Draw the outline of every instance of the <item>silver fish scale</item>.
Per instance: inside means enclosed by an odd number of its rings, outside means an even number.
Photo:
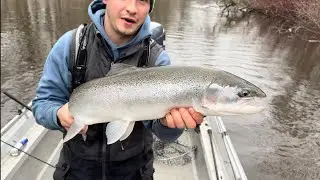
[[[220,70],[186,66],[164,66],[154,68],[140,69],[96,79],[83,84],[76,89],[74,91],[70,98],[69,107],[72,114],[83,118],[96,117],[93,121],[106,122],[106,119],[111,118],[110,120],[115,118],[119,119],[128,118],[136,119],[146,118],[163,117],[164,113],[173,107],[180,106],[192,106],[192,99],[199,99],[202,95],[205,88],[212,82],[223,86],[227,85],[241,87],[255,86],[250,83],[232,74]]]

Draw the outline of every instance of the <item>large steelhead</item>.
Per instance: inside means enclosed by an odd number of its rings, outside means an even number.
[[[166,66],[146,68],[138,68],[123,64],[114,64],[112,68],[106,77],[96,79],[85,83],[76,88],[71,95],[69,103],[69,111],[74,117],[74,122],[68,131],[64,139],[65,143],[79,133],[84,126],[99,123],[109,122],[106,129],[107,143],[111,144],[119,140],[121,141],[127,138],[133,130],[134,122],[162,118],[170,109],[178,107],[194,107],[196,111],[200,112],[204,115],[209,116],[238,115],[255,113],[260,112],[264,108],[258,103],[261,98],[267,97],[265,93],[255,85],[239,77],[227,72],[221,70],[210,68],[186,66]]]

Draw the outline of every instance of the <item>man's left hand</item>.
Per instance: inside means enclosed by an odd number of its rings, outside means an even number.
[[[194,108],[190,107],[191,108],[185,108],[173,109],[169,112],[167,113],[165,117],[160,120],[160,123],[165,126],[172,128],[195,128],[197,124],[201,124],[203,121],[204,116],[200,113],[195,111]]]

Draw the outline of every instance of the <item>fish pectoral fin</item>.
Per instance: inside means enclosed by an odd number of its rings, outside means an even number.
[[[66,136],[64,138],[64,142],[67,142],[68,141],[78,134],[85,126],[84,122],[80,120],[75,118],[73,123],[67,132]]]
[[[194,107],[195,111],[202,113],[204,115],[205,115],[208,109],[205,105],[202,105],[201,101],[197,99],[192,99],[193,109]]]
[[[127,121],[123,121],[119,120],[120,121],[113,121],[107,124],[106,130],[107,144],[112,144],[121,139],[123,139],[127,138],[131,133],[133,129],[134,123],[134,122]],[[125,138],[123,138],[124,136]]]

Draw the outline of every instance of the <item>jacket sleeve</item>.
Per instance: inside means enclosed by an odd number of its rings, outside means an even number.
[[[144,125],[148,128],[152,130],[155,135],[160,139],[166,141],[174,141],[178,139],[183,132],[183,129],[175,128],[170,128],[165,126],[161,124],[159,119],[155,119],[157,120],[150,120],[144,121]],[[171,64],[170,59],[167,52],[163,50],[159,56],[158,57],[155,64],[157,66],[162,65],[169,65]]]
[[[68,102],[70,94],[71,84],[71,74],[68,68],[68,61],[69,53],[72,37],[72,33],[73,32],[69,31],[62,36],[55,44],[51,50],[44,64],[43,73],[38,84],[36,91],[36,96],[32,103],[32,110],[37,123],[43,126],[48,129],[55,130],[62,130],[57,121],[57,112],[59,108],[63,105]]]

